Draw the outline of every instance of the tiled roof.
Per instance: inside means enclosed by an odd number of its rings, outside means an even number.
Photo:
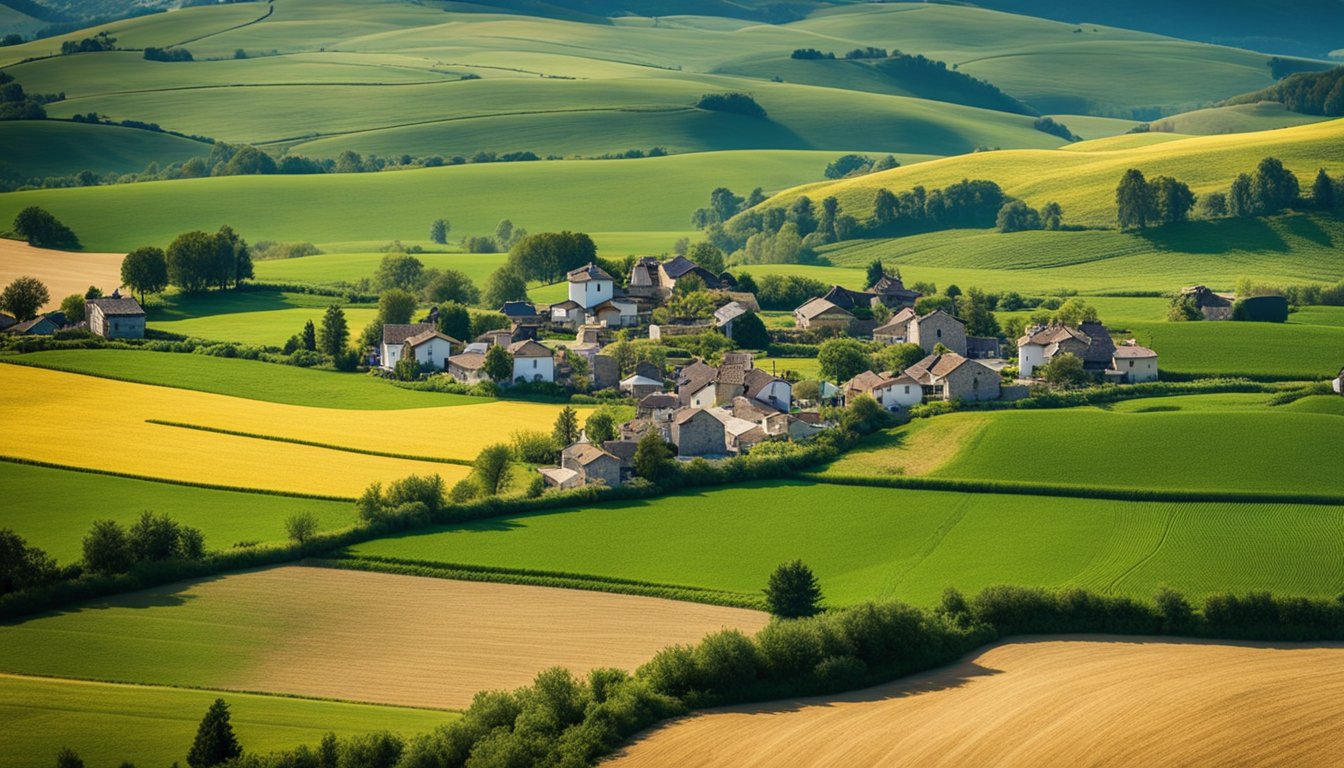
[[[829,312],[837,312],[853,316],[848,311],[823,298],[813,298],[802,305],[795,310],[795,314],[806,319],[810,320]]]
[[[108,298],[90,299],[86,301],[86,305],[99,307],[105,316],[144,316],[145,312],[138,302],[134,298],[124,297],[122,298]]]
[[[939,355],[931,355],[908,367],[905,373],[915,381],[922,383],[932,383],[932,380],[945,378],[949,374],[964,364],[972,361],[954,352],[949,352]]]
[[[1115,348],[1114,357],[1118,359],[1137,358],[1144,358],[1157,357],[1157,353],[1151,349],[1136,345],[1120,345]]]
[[[566,273],[568,282],[585,282],[595,280],[602,280],[611,281],[612,277],[601,268],[590,262],[589,264]]]
[[[604,457],[619,461],[617,457],[600,447],[587,443],[578,443],[565,449],[565,453],[581,465],[585,466]]]
[[[435,330],[427,330],[406,339],[403,344],[413,347],[416,347],[433,339],[440,339],[448,342],[451,344],[462,344],[459,340]]]
[[[753,368],[745,373],[744,380],[745,392],[747,396],[754,397],[763,390],[775,382],[784,380],[772,375],[765,371],[757,368]]]
[[[730,385],[744,385],[746,373],[742,365],[738,364],[726,364],[719,367],[715,382]]]
[[[691,272],[704,269],[690,260],[682,256],[676,256],[662,264],[662,269],[667,275],[675,280]]]
[[[430,323],[398,324],[390,324],[383,325],[382,343],[386,345],[401,345],[408,339],[423,332],[436,330],[435,326]]]
[[[550,357],[554,355],[551,350],[538,342],[531,340],[521,340],[510,344],[507,349],[515,357],[531,358],[534,357]]]
[[[480,370],[484,364],[485,354],[476,352],[468,352],[457,355],[448,357],[448,362],[451,367],[455,367],[467,370]]]
[[[674,408],[678,406],[680,402],[678,398],[674,395],[666,393],[653,393],[646,396],[638,402],[639,408],[644,409],[657,409]]]

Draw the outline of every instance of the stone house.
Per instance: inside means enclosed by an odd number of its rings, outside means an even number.
[[[1200,311],[1205,320],[1231,320],[1233,307],[1233,301],[1230,296],[1217,293],[1203,285],[1182,288],[1181,297],[1193,297],[1196,306]]]
[[[921,293],[905,288],[901,278],[884,275],[868,290],[883,304],[891,309],[899,309],[905,307],[912,307],[917,300],[922,297]]]
[[[474,352],[465,352],[448,358],[447,365],[447,372],[454,379],[465,384],[474,384],[488,379],[483,370],[485,353],[472,351]]]
[[[551,305],[547,311],[548,320],[552,325],[570,328],[576,328],[585,321],[585,310],[578,302],[571,300],[566,301]]]
[[[613,299],[602,302],[588,310],[585,319],[594,324],[610,328],[631,327],[639,325],[638,306],[634,302],[622,299]]]
[[[671,418],[672,413],[680,407],[680,401],[676,395],[660,392],[649,394],[639,400],[637,407],[637,417],[642,418],[651,418],[657,420],[666,420]]]
[[[1018,360],[1019,376],[1026,378],[1033,375],[1036,368],[1047,363],[1059,354],[1070,353],[1080,358],[1086,369],[1099,376],[1111,366],[1115,350],[1115,345],[1109,333],[1101,323],[1087,322],[1075,327],[1056,325],[1033,328],[1018,340]]]
[[[980,363],[956,353],[946,353],[939,355],[931,355],[906,369],[905,375],[921,384],[925,401],[940,400],[965,402],[995,400],[1001,396],[1001,382],[999,373]]]
[[[843,309],[852,312],[857,309],[864,310],[870,310],[878,301],[876,294],[848,289],[838,285],[833,285],[830,290],[821,298]]]
[[[854,323],[856,319],[852,313],[823,298],[813,298],[794,310],[794,316],[797,327],[804,329],[831,329],[843,331],[848,331]]]
[[[108,298],[88,299],[86,303],[86,318],[91,332],[105,338],[143,338],[145,334],[145,325],[146,313],[137,301],[130,297],[121,297],[114,292],[113,296]]]
[[[670,425],[671,441],[677,448],[678,456],[714,456],[726,454],[725,424],[704,408],[689,407],[681,409],[674,413]]]
[[[950,350],[962,355],[968,355],[968,339],[963,321],[940,309],[919,317],[911,307],[899,309],[886,323],[873,330],[873,340],[888,344],[915,343],[931,355],[936,345],[941,344]]]
[[[580,486],[599,482],[613,488],[622,484],[620,459],[603,448],[586,442],[580,442],[563,449],[561,457],[561,468],[571,470],[578,473]]]

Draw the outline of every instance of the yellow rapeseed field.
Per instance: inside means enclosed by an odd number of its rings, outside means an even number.
[[[117,381],[29,367],[0,364],[0,417],[6,440],[0,453],[45,462],[193,482],[353,497],[373,480],[385,481],[410,474],[439,474],[450,484],[468,475],[467,466],[388,458],[147,423],[152,419],[392,453],[471,460],[487,444],[507,440],[512,431],[525,429],[550,430],[558,406],[508,402],[426,409],[363,411],[295,406]]]

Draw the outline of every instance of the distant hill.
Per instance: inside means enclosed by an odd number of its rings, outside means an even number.
[[[1344,0],[1294,0],[1290,4],[1273,0],[1221,0],[1215,3],[1161,0],[1130,0],[1118,3],[1107,0],[975,0],[972,4],[987,8],[1076,23],[1096,23],[1158,33],[1186,39],[1240,47],[1270,53],[1322,58],[1344,45]]]
[[[830,4],[808,0],[551,0],[478,0],[478,2],[443,2],[446,9],[458,11],[485,10],[560,19],[606,23],[609,18],[631,15],[652,17],[678,15],[717,16],[780,23],[799,20],[815,10]]]
[[[1279,102],[1289,110],[1303,114],[1330,117],[1344,116],[1344,66],[1321,72],[1307,72],[1295,74],[1274,85],[1259,91],[1230,99],[1224,103],[1231,105],[1248,104],[1264,101]]]

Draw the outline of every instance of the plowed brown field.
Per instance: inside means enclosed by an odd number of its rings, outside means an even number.
[[[125,253],[68,252],[35,248],[22,242],[0,238],[0,287],[7,285],[17,277],[25,275],[36,277],[47,286],[51,298],[42,310],[53,310],[58,308],[63,298],[74,293],[84,294],[91,284],[108,294],[121,285],[120,267]]]
[[[1012,642],[995,646],[953,667],[845,696],[806,699],[719,710],[677,721],[642,738],[605,766],[628,768],[795,766],[1338,766],[1344,749],[1344,646],[1237,645],[1109,638]]]

